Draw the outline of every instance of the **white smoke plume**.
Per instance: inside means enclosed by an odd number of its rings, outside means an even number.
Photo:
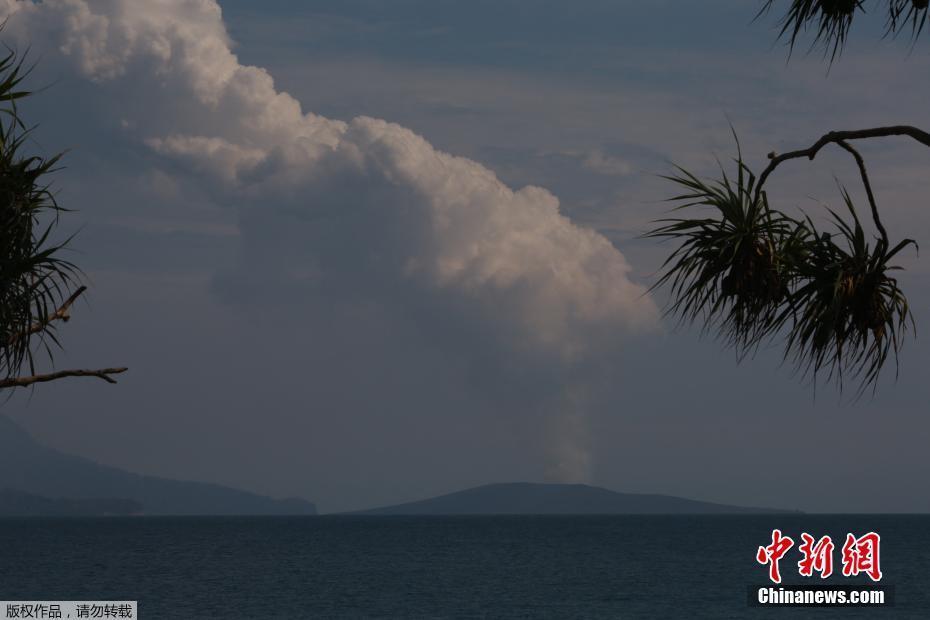
[[[555,410],[546,419],[545,437],[546,449],[546,481],[561,483],[575,483],[589,481],[592,475],[593,459],[588,415],[587,386],[570,385],[564,387],[559,397],[553,399]]]
[[[360,117],[344,123],[303,111],[295,97],[277,90],[267,70],[239,63],[216,0],[0,0],[0,19],[8,20],[3,39],[22,48],[29,45],[65,74],[80,77],[103,95],[87,111],[99,122],[208,189],[215,200],[241,210],[242,259],[226,276],[228,286],[266,280],[286,287],[303,286],[404,304],[440,306],[447,320],[477,323],[502,335],[510,355],[543,354],[560,364],[578,360],[621,335],[647,330],[656,323],[656,307],[642,286],[631,281],[629,264],[604,236],[574,224],[559,212],[559,199],[538,186],[512,190],[481,164],[439,151],[408,129],[379,119]],[[571,413],[569,437],[580,436],[578,414]],[[572,469],[586,469],[585,457],[572,456]]]

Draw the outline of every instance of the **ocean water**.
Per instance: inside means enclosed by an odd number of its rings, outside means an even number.
[[[767,516],[596,516],[418,517],[192,518],[0,519],[0,600],[138,600],[140,619],[198,618],[256,619],[354,618],[930,618],[930,516],[773,515]],[[747,606],[747,586],[766,583],[767,569],[754,561],[757,546],[769,544],[773,527],[799,540],[801,530],[843,541],[847,531],[862,535],[871,529],[881,534],[882,583],[895,586],[895,607],[867,609],[797,608],[760,609]],[[781,563],[786,583],[798,582],[795,547]],[[828,583],[859,584],[863,579],[832,577]]]

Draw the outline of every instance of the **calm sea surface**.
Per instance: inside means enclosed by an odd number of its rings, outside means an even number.
[[[141,618],[680,618],[930,618],[930,516],[786,516],[620,517],[422,517],[0,519],[0,600],[139,600]],[[760,609],[747,606],[747,585],[766,583],[766,569],[753,560],[758,546],[768,544],[775,526],[799,541],[801,530],[843,541],[847,531],[862,534],[873,529],[882,535],[881,560],[885,584],[894,584],[896,607],[876,609]],[[787,582],[796,581],[797,548],[781,564]],[[828,580],[838,584],[857,583],[841,577]]]

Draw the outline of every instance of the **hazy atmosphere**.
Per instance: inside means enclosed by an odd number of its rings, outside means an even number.
[[[43,444],[145,474],[221,483],[278,497],[303,496],[328,513],[402,502],[492,482],[583,482],[625,492],[658,493],[716,502],[820,512],[927,512],[930,436],[927,330],[930,318],[926,255],[903,251],[901,278],[920,332],[903,347],[899,377],[890,363],[875,394],[861,398],[795,377],[777,346],[741,363],[717,341],[662,316],[666,292],[649,293],[670,248],[638,237],[667,212],[676,189],[660,177],[677,164],[710,176],[735,154],[731,123],[750,166],[763,168],[768,152],[806,147],[826,131],[897,124],[930,125],[927,43],[885,40],[861,24],[841,61],[830,67],[818,53],[789,55],[770,19],[752,23],[758,3],[718,0],[439,1],[433,0],[50,0],[38,5],[1,0],[2,39],[37,63],[27,83],[38,92],[24,111],[40,153],[69,150],[54,183],[65,214],[59,233],[77,232],[70,256],[86,273],[90,288],[63,334],[56,366],[126,365],[116,387],[91,380],[59,381],[13,394],[1,407]],[[930,244],[926,149],[902,139],[862,144],[890,233]],[[858,174],[846,155],[831,149],[810,163],[784,164],[767,187],[786,206],[822,215],[821,204],[840,205],[836,179],[857,187]]]

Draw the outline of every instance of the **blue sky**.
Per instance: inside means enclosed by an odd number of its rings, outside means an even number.
[[[914,495],[928,469],[927,350],[920,340],[907,342],[898,381],[885,377],[876,396],[854,403],[823,384],[815,391],[781,365],[777,347],[742,363],[693,328],[635,326],[628,320],[570,318],[555,323],[539,306],[587,293],[546,282],[521,259],[509,264],[510,246],[479,250],[477,265],[503,264],[531,283],[499,292],[408,280],[389,269],[395,260],[444,258],[471,238],[434,234],[405,208],[418,204],[429,182],[402,191],[369,168],[363,176],[298,168],[281,149],[277,185],[224,185],[220,159],[150,141],[177,134],[223,137],[248,147],[247,116],[227,105],[210,115],[172,92],[177,66],[154,72],[146,59],[128,61],[122,74],[94,73],[71,51],[37,45],[42,61],[32,79],[53,85],[33,103],[42,149],[72,148],[57,184],[63,202],[80,210],[65,226],[80,227],[76,257],[93,282],[90,300],[69,325],[61,365],[127,364],[132,370],[118,386],[62,382],[13,399],[3,407],[50,445],[146,473],[223,482],[277,495],[302,495],[333,511],[407,500],[481,483],[517,480],[585,481],[623,491],[667,493],[714,501],[825,511],[927,511],[930,499]],[[667,249],[636,237],[666,211],[671,188],[658,177],[677,163],[708,175],[734,152],[729,123],[736,129],[751,165],[762,167],[767,152],[805,146],[827,130],[901,123],[927,126],[926,46],[879,40],[880,24],[858,29],[845,56],[829,70],[819,54],[788,59],[770,20],[753,23],[753,3],[737,2],[263,2],[220,2],[239,64],[263,67],[304,109],[331,119],[375,117],[409,128],[438,150],[480,163],[511,189],[537,185],[552,192],[578,239],[591,231],[610,241],[617,252],[598,249],[578,268],[603,290],[623,260],[631,270],[612,281],[649,287]],[[922,205],[927,153],[902,141],[863,146],[892,236],[930,237],[930,215]],[[790,208],[804,208],[816,216],[837,199],[834,177],[853,183],[855,169],[832,151],[812,165],[798,164],[780,170],[769,191]],[[911,252],[903,279],[919,326],[930,318],[926,263]],[[510,213],[479,202],[458,214],[463,228],[488,224],[470,213]],[[626,313],[631,296],[619,293],[581,307],[593,317],[599,303]],[[531,193],[521,198],[548,223],[550,201]],[[564,346],[594,342],[596,352],[565,359]],[[180,0],[166,0],[166,13],[194,10]],[[26,36],[45,22],[24,29],[11,22],[11,36]],[[107,0],[99,10],[128,11],[119,0]],[[239,114],[234,136],[223,116]],[[62,93],[73,93],[68,110],[62,109]],[[428,147],[406,140],[411,153]]]

